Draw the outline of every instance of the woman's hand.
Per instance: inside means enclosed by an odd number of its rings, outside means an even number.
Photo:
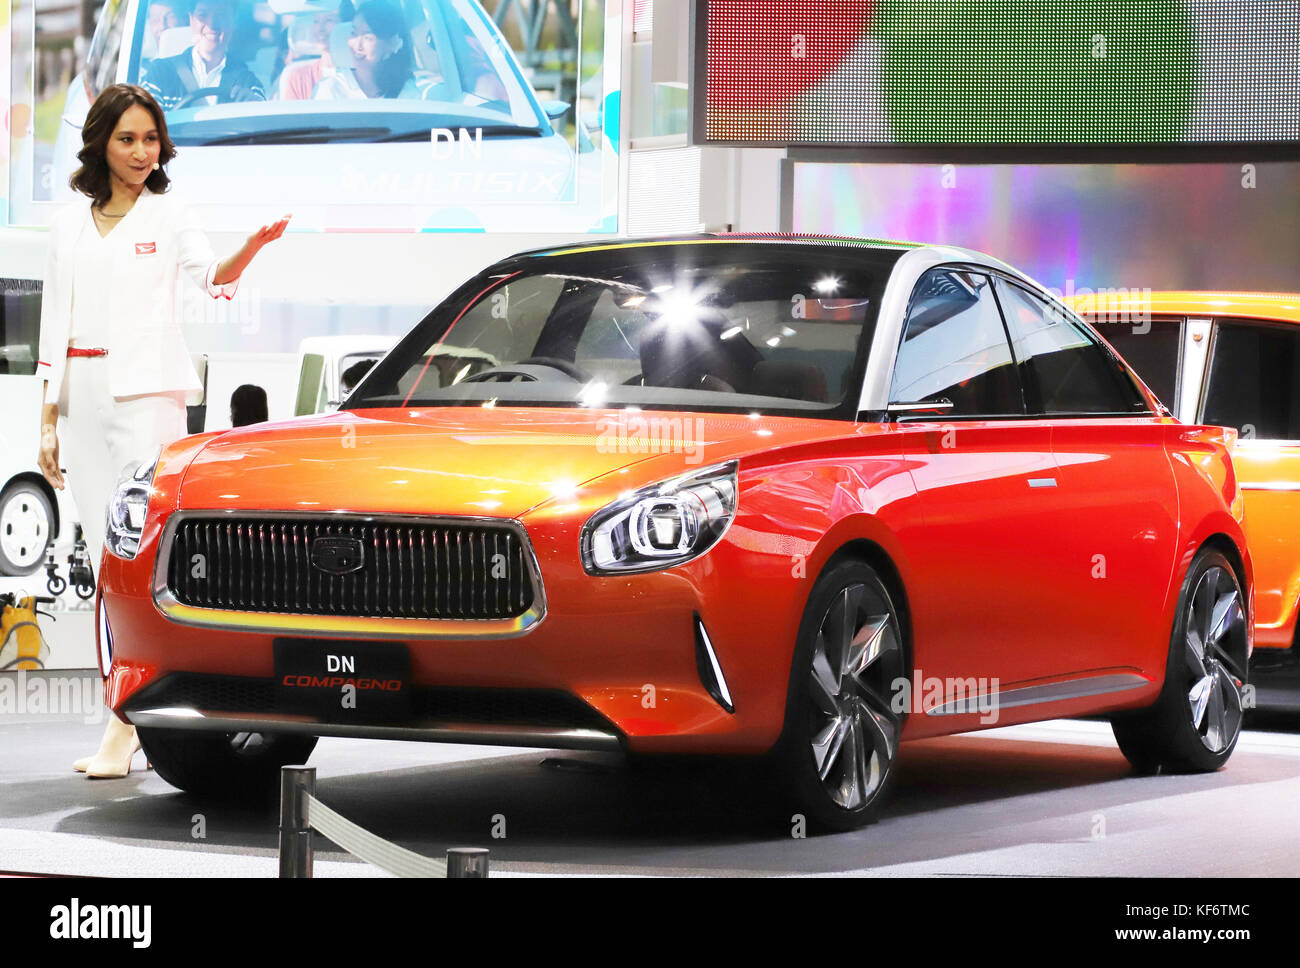
[[[253,254],[268,243],[280,239],[292,215],[287,213],[277,221],[269,225],[264,225],[257,231],[248,237],[246,244]]]
[[[52,487],[62,490],[65,486],[65,480],[59,468],[59,444],[57,434],[57,410],[46,405],[43,417],[38,465],[45,479]]]
[[[287,214],[270,225],[264,225],[247,238],[243,246],[232,256],[220,263],[212,281],[217,285],[228,284],[239,278],[263,246],[280,238],[292,216]]]

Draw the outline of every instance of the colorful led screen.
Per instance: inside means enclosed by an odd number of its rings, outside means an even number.
[[[964,246],[999,257],[1065,295],[1084,289],[1167,289],[1300,292],[1300,162],[1251,164],[1003,165],[935,165],[794,163],[791,229],[796,232],[899,239]]]
[[[963,145],[1004,146],[1300,143],[1300,1],[1283,0],[703,0],[704,80],[697,88],[696,140],[739,143],[884,146]]]

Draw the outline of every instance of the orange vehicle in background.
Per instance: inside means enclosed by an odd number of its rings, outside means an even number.
[[[1128,296],[1075,296],[1072,307],[1092,323],[1180,420],[1238,428],[1234,459],[1246,504],[1245,523],[1255,568],[1256,594],[1255,665],[1270,664],[1293,658],[1300,601],[1300,543],[1296,540],[1300,517],[1300,294],[1132,291]]]

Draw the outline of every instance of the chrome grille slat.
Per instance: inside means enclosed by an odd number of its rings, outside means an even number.
[[[533,577],[525,562],[525,548],[517,527],[490,523],[456,524],[447,521],[398,523],[337,519],[276,521],[268,515],[246,518],[215,514],[210,518],[191,512],[172,534],[166,570],[167,591],[181,604],[221,610],[315,615],[426,619],[507,619],[522,616],[534,603]],[[311,564],[311,541],[324,536],[357,538],[363,547],[363,568],[341,576],[331,575]],[[194,555],[203,555],[206,578],[193,574]],[[504,556],[505,576],[493,577],[499,554]]]

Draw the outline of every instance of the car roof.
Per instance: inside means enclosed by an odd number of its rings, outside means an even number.
[[[703,233],[699,234],[627,238],[614,240],[581,242],[518,252],[515,257],[544,257],[654,246],[684,245],[731,244],[779,245],[786,244],[809,245],[838,245],[859,246],[904,251],[923,247],[923,243],[897,240],[780,233]]]
[[[701,233],[703,234],[632,238],[574,243],[519,252],[503,261],[509,262],[519,259],[565,256],[643,247],[722,244],[764,246],[802,245],[813,246],[840,246],[872,248],[905,254],[909,252],[927,252],[937,262],[969,262],[999,269],[1041,288],[1039,284],[1019,270],[996,258],[974,250],[954,245],[922,243],[913,241],[795,233]]]
[[[1300,323],[1300,293],[1282,293],[1197,291],[1155,291],[1148,293],[1130,289],[1126,293],[1101,290],[1098,295],[1076,294],[1065,301],[1080,315],[1095,315],[1110,313],[1148,312],[1159,315],[1187,315],[1254,318]]]

